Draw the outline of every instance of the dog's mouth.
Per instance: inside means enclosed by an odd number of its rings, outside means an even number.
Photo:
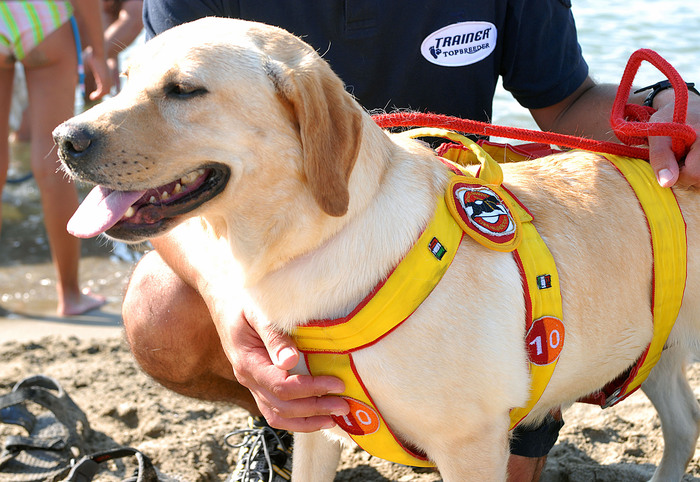
[[[169,183],[162,186],[141,191],[116,191],[103,186],[97,186],[87,196],[69,222],[67,227],[69,232],[78,238],[89,238],[104,233],[114,238],[126,241],[140,241],[162,233],[173,227],[178,217],[190,212],[210,200],[223,191],[230,177],[230,169],[224,165],[217,164],[203,167],[188,173]]]

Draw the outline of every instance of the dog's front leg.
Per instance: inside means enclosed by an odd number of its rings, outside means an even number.
[[[463,434],[441,440],[439,444],[432,446],[428,452],[430,457],[435,463],[444,482],[488,481],[493,482],[505,481],[507,477],[507,467],[509,451],[508,422],[507,416],[504,420],[494,420],[481,422],[478,433]]]
[[[340,441],[331,440],[321,431],[310,433],[295,433],[294,438],[292,473],[292,482],[330,482],[334,480],[342,448]]]

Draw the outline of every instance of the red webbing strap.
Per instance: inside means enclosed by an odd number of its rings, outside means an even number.
[[[688,95],[687,87],[677,71],[655,52],[647,49],[640,49],[631,55],[619,87],[611,114],[610,122],[616,135],[624,144],[600,141],[550,132],[503,126],[443,115],[415,112],[404,112],[376,115],[372,117],[381,128],[402,127],[433,127],[454,130],[460,132],[488,136],[495,136],[530,142],[537,142],[575,149],[580,149],[649,160],[648,149],[638,145],[648,145],[648,136],[667,136],[672,138],[673,150],[679,160],[686,154],[696,137],[694,130],[685,123]],[[673,87],[676,94],[673,123],[649,123],[649,118],[654,111],[640,106],[626,104],[634,78],[642,60],[647,60],[667,76]]]

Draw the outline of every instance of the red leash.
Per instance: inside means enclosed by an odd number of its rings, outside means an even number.
[[[696,137],[695,131],[685,123],[687,110],[688,92],[686,85],[676,70],[655,52],[647,49],[640,49],[631,55],[620,84],[611,113],[611,125],[616,135],[624,144],[600,141],[550,132],[495,125],[487,123],[443,115],[414,112],[383,114],[372,117],[381,128],[400,127],[435,127],[473,134],[508,138],[518,140],[551,144],[574,149],[581,149],[649,160],[648,148],[635,146],[648,145],[648,136],[671,136],[673,150],[679,160],[687,154]],[[673,123],[650,123],[649,118],[654,111],[653,109],[626,103],[637,71],[643,60],[647,60],[668,77],[673,87],[675,94],[675,101]]]

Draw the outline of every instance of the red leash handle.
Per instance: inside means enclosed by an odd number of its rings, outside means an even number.
[[[693,128],[686,124],[686,120],[688,101],[688,89],[680,74],[664,59],[657,52],[647,49],[639,49],[631,55],[624,72],[613,106],[610,119],[611,125],[617,137],[626,144],[631,145],[648,144],[649,136],[667,136],[672,138],[672,148],[677,159],[682,159],[688,152],[696,138],[696,134]],[[653,110],[634,105],[627,105],[634,78],[641,64],[645,59],[665,75],[673,87],[675,95],[673,122],[665,123],[650,123],[648,120]]]

